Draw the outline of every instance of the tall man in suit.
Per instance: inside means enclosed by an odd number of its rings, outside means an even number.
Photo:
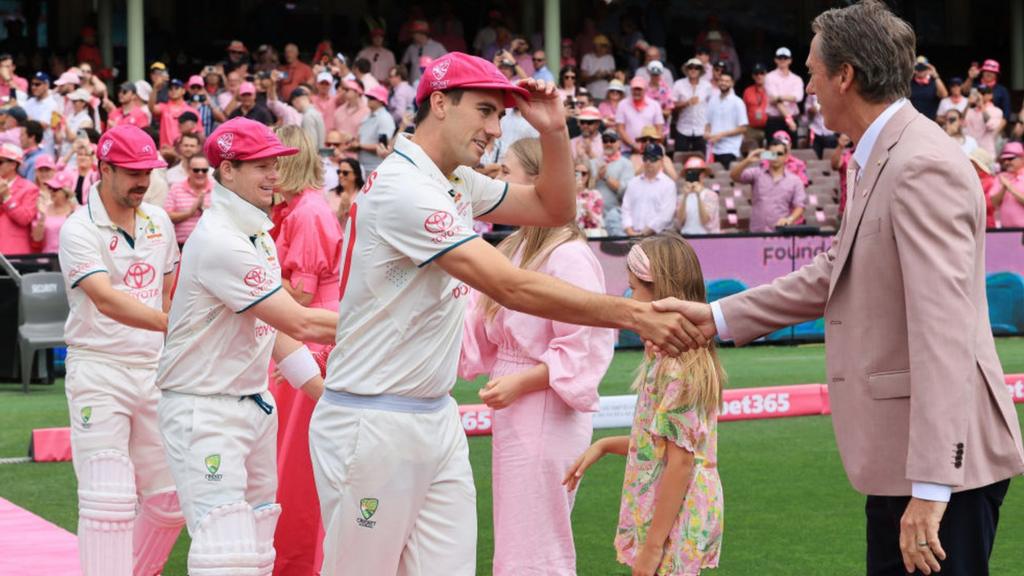
[[[988,320],[984,263],[985,209],[978,180],[955,142],[906,100],[914,64],[915,32],[878,0],[867,0],[847,8],[830,10],[817,17],[807,65],[811,75],[807,93],[817,94],[827,126],[850,136],[857,144],[848,179],[848,213],[831,249],[800,270],[771,283],[709,305],[675,301],[662,301],[660,309],[681,311],[704,330],[741,345],[782,327],[825,316],[829,389],[836,438],[846,472],[855,489],[867,495],[867,573],[871,576],[906,574],[986,575],[1000,508],[1011,477],[1024,472],[1020,425],[1005,384]]]

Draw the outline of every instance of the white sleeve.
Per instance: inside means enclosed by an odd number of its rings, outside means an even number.
[[[379,212],[388,214],[388,218],[377,223],[377,233],[398,251],[412,260],[418,267],[422,267],[457,246],[478,236],[459,215],[454,200],[449,197],[446,190],[436,193],[437,184],[424,179],[414,182],[415,188],[408,182],[402,182],[402,191],[420,188],[421,192],[411,194],[390,193],[386,199],[382,197]],[[436,190],[425,190],[432,186]]]
[[[61,270],[69,289],[73,289],[85,278],[95,273],[108,271],[100,255],[106,247],[101,244],[94,235],[83,229],[87,224],[74,220],[66,223],[61,229],[58,256]]]
[[[244,312],[276,292],[281,288],[280,270],[276,268],[271,269],[253,246],[248,246],[246,239],[230,238],[207,247],[201,257],[203,261],[200,267],[200,282],[212,294],[229,308],[237,313]]]
[[[479,218],[494,210],[505,198],[508,192],[509,184],[486,176],[468,167],[458,167],[455,173],[463,183],[472,203],[474,217]]]

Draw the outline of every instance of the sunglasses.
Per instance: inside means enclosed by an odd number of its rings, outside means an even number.
[[[587,171],[576,171],[575,174],[576,176],[580,176],[584,177],[589,175],[589,172]]]
[[[778,60],[789,60],[792,58],[785,56],[776,56],[775,59]]]
[[[29,84],[34,87],[38,86],[42,86],[46,85],[46,83],[39,81],[34,81]]]
[[[195,174],[206,174],[208,173],[210,169],[208,168],[192,168],[191,171]]]
[[[350,170],[348,170],[338,169],[337,171],[338,175],[343,176],[350,176],[354,174],[354,172]]]
[[[542,58],[532,58],[533,62],[542,62],[546,59]]]
[[[616,141],[615,139],[609,138],[602,138],[602,142],[605,144],[615,143]]]
[[[573,74],[568,74],[563,77],[566,79],[575,79],[577,75]]]
[[[582,125],[595,125],[599,123],[599,121],[595,120],[581,120],[578,122]]]
[[[343,145],[343,143],[341,142],[325,142],[326,146],[331,147],[339,147]]]

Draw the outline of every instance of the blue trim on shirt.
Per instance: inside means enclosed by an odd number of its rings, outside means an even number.
[[[266,299],[282,288],[281,284],[273,290],[251,303],[242,309],[237,311],[236,314],[240,314],[245,312],[254,306],[258,304]]]
[[[471,240],[479,237],[479,234],[474,234],[446,248],[435,254],[430,258],[417,266],[419,269],[429,264],[436,259],[440,257],[457,247]]]
[[[394,153],[398,154],[400,156],[410,162],[414,166],[418,167],[416,164],[409,156],[402,152],[396,149],[394,149]]]
[[[475,218],[480,218],[494,211],[505,199],[508,193],[509,189],[509,184],[510,183],[506,182],[503,192],[501,196],[495,205],[488,210],[480,214]]]
[[[86,278],[96,273],[100,273],[101,272],[109,274],[108,270],[104,269],[97,269],[90,272],[82,276],[71,285],[71,288],[74,289],[79,284]]]

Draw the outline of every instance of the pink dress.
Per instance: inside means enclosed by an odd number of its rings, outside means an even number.
[[[576,558],[570,519],[575,493],[567,491],[560,482],[573,462],[589,445],[592,434],[592,414],[599,406],[598,386],[612,359],[614,331],[551,321],[501,308],[489,323],[477,305],[478,294],[473,293],[467,309],[459,373],[465,379],[488,373],[491,378],[517,373],[543,362],[550,372],[550,388],[520,396],[511,406],[493,413],[492,474],[495,546],[493,572],[496,576],[529,574],[574,575]],[[605,294],[604,273],[586,242],[572,241],[557,247],[539,270],[585,289]]]
[[[280,576],[317,574],[322,561],[323,532],[308,443],[309,423],[316,401],[287,383],[270,385],[278,410],[278,487],[277,500],[283,508],[275,533],[276,556],[274,574]],[[294,287],[301,284],[303,292],[314,295],[308,307],[337,311],[339,302],[339,272],[342,232],[339,222],[328,206],[321,190],[307,189],[288,203],[275,206],[272,217],[275,227],[271,230],[277,249],[281,267],[282,280],[288,279]],[[323,348],[321,344],[305,343],[314,354]]]
[[[37,216],[38,208],[39,189],[29,181],[16,175],[12,180],[8,181],[10,195],[6,201],[0,202],[0,253],[7,255],[22,254],[28,254],[32,252],[31,243],[31,224]]]
[[[57,254],[59,251],[60,230],[71,213],[64,215],[47,215],[43,223],[44,229],[44,237],[41,252],[48,254]]]

